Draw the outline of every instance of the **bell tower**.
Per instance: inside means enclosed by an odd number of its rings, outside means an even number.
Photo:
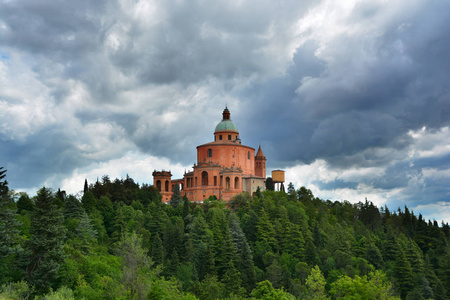
[[[259,146],[257,153],[255,157],[255,175],[259,177],[265,178],[266,176],[266,158],[264,155],[262,151],[261,146]]]

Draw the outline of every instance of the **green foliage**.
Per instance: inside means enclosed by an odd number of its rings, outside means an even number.
[[[307,298],[309,299],[318,300],[327,299],[325,288],[325,279],[323,275],[320,270],[319,266],[315,266],[312,270],[311,268],[311,274],[307,277],[305,285],[306,285],[308,293],[307,294]]]
[[[3,300],[27,299],[30,296],[31,290],[27,283],[24,281],[18,281],[20,282],[16,282],[7,284],[0,286],[0,299]]]
[[[274,191],[274,186],[273,179],[270,177],[269,176],[266,180],[266,190],[270,191]]]
[[[173,186],[171,198],[169,204],[175,209],[177,209],[181,202],[182,201],[180,192],[178,184],[176,184]]]
[[[174,299],[187,300],[194,300],[199,299],[192,295],[184,293],[180,290],[178,282],[174,279],[169,280],[159,279],[152,282],[151,288],[149,293],[146,299],[153,300],[170,300]]]
[[[15,209],[11,209],[12,201],[8,194],[8,184],[6,180],[2,180],[6,177],[6,170],[2,171],[3,167],[0,167],[0,285],[8,282],[11,280],[17,279],[20,273],[19,267],[17,262],[18,258],[23,252],[20,244],[21,240],[19,228],[20,224],[19,223],[17,214]]]
[[[4,180],[5,172],[0,168],[1,214],[0,227],[3,233],[0,237],[0,278],[4,284],[0,296],[6,299],[34,294],[49,299],[243,299],[397,299],[447,299],[447,293],[450,288],[450,226],[443,223],[440,228],[436,222],[427,222],[407,209],[391,212],[386,208],[378,210],[370,201],[357,203],[324,201],[314,197],[311,191],[303,187],[296,190],[290,183],[288,193],[271,191],[257,192],[253,198],[248,194],[239,194],[228,203],[211,197],[201,205],[190,203],[186,197],[175,206],[162,204],[157,190],[147,185],[139,186],[130,178],[110,180],[108,175],[87,187],[81,202],[75,197],[60,190],[54,195],[47,189],[40,190],[34,200],[23,194],[10,193]],[[17,197],[20,214],[15,213]],[[19,283],[24,277],[30,284]],[[25,257],[27,268],[22,267]]]
[[[25,212],[30,212],[32,211],[34,207],[34,203],[26,193],[21,193],[21,194],[17,202],[17,207],[18,211],[17,211],[19,214]]]
[[[84,194],[81,201],[82,205],[82,206],[87,213],[89,214],[93,213],[93,212],[97,205],[97,200],[92,192],[89,191],[85,193]]]
[[[65,230],[63,224],[63,215],[62,210],[57,207],[54,202],[54,197],[51,191],[47,188],[43,187],[38,191],[35,203],[35,207],[31,215],[31,232],[32,236],[27,245],[30,254],[26,277],[29,284],[34,287],[37,294],[41,294],[47,292],[51,287],[54,288],[58,286],[60,274],[60,270],[64,262],[63,243],[65,236]]]
[[[49,300],[73,300],[77,299],[75,298],[72,290],[68,288],[63,286],[64,287],[60,287],[57,291],[52,291],[44,296],[44,299]]]
[[[275,300],[294,300],[295,298],[294,296],[286,292],[281,289],[275,289],[270,282],[266,280],[259,283],[258,284],[256,288],[252,291],[251,295],[254,299]]]
[[[142,241],[134,231],[132,234],[124,235],[122,239],[118,244],[116,250],[117,255],[122,258],[122,284],[133,300],[134,296],[141,300],[148,292],[150,288],[150,281],[156,277],[156,271],[151,269],[152,263],[148,256],[147,257],[146,252],[142,247]]]
[[[356,275],[353,279],[347,276],[343,276],[331,285],[330,293],[334,299],[364,300],[379,299],[384,299],[388,300],[401,299],[395,295],[391,282],[389,283],[384,273],[380,271],[376,271],[375,273],[370,273],[368,277],[366,276],[360,277]]]

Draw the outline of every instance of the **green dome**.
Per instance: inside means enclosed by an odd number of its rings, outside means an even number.
[[[226,120],[222,120],[216,127],[215,130],[215,134],[216,132],[225,131],[233,131],[238,132],[238,130],[234,123],[231,120],[227,119]]]

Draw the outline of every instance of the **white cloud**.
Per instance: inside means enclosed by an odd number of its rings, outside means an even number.
[[[416,215],[420,213],[423,215],[424,219],[436,220],[441,226],[440,221],[443,221],[442,220],[446,223],[450,223],[450,203],[441,201],[435,203],[419,205],[415,207],[412,208]]]
[[[83,168],[76,168],[70,176],[62,181],[61,185],[61,189],[74,195],[83,189],[84,181],[86,178],[89,183],[95,183],[98,177],[99,181],[103,175],[108,175],[112,181],[116,178],[125,178],[127,174],[137,182],[141,184],[145,183],[152,185],[153,181],[152,172],[155,170],[170,170],[172,174],[172,179],[182,178],[185,170],[187,170],[193,166],[184,166],[178,163],[174,163],[165,158],[160,158],[136,152],[127,152],[123,157],[105,162],[95,163]],[[50,178],[46,181],[46,185],[55,187],[59,186],[59,178]]]

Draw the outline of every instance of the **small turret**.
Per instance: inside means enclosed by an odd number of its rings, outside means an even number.
[[[230,113],[227,107],[226,107],[223,112],[223,120],[230,120]]]

